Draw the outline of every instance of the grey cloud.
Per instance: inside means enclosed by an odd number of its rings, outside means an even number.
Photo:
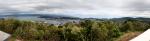
[[[146,12],[149,13],[150,13],[150,2],[147,0],[43,0],[45,1],[41,0],[22,0],[24,1],[20,0],[22,1],[18,0],[8,0],[4,1],[0,0],[0,2],[6,4],[4,3],[8,3],[11,5],[7,5],[3,7],[0,7],[0,14],[1,12],[6,13],[36,13],[40,11],[51,12],[53,12],[53,10],[57,12],[58,10],[58,13],[75,12],[76,13],[67,14],[68,16],[69,14],[72,15],[84,14],[86,16],[95,15],[92,17],[97,16],[102,16],[106,17],[110,16],[114,17],[116,15],[112,15],[114,14],[119,15],[120,15],[119,17],[124,15],[127,16],[134,16],[135,14],[138,15],[145,15],[143,14],[142,13]],[[22,10],[26,10],[27,11],[22,11]],[[140,13],[142,14],[138,14],[136,13]],[[121,12],[122,13],[119,13],[117,12]],[[13,8],[11,7],[14,6]],[[67,12],[62,12],[65,11]],[[74,14],[77,13],[79,14]],[[116,14],[116,13],[116,12],[118,13]],[[59,10],[60,9],[62,10]],[[87,13],[84,13],[85,12]],[[135,13],[132,13],[133,12]],[[104,13],[106,14],[103,14]]]
[[[42,11],[42,10],[55,9],[61,9],[65,7],[65,5],[63,4],[59,4],[61,3],[57,4],[59,3],[53,3],[53,4],[41,5],[34,7],[32,7],[36,10]]]
[[[7,4],[0,4],[1,5],[0,8],[0,15],[4,15],[13,14],[29,14],[34,13],[36,12],[26,11],[21,11],[11,7]]]
[[[132,11],[140,11],[138,12],[150,11],[150,3],[147,2],[150,2],[150,1],[144,0],[136,0],[132,2],[128,2],[126,7],[128,7],[125,9],[130,9]]]
[[[92,12],[94,13],[98,13],[95,15],[99,16],[98,15],[108,16],[107,15],[103,15],[103,10],[105,13],[110,12],[112,13],[109,13],[110,15],[113,14],[113,11],[111,12],[110,10],[114,10],[112,9],[118,10],[122,10],[122,9],[124,10],[120,13],[123,13],[119,15],[123,15],[129,16],[140,15],[146,15],[141,13],[145,12],[149,12],[150,10],[150,3],[147,2],[147,0],[85,0],[87,1],[83,0],[59,0],[55,1],[53,0],[49,0],[49,2],[44,4],[48,4],[46,5],[41,5],[33,7],[30,8],[34,8],[36,10],[40,11],[44,11],[53,12],[53,10],[58,9],[66,10],[67,8],[67,10],[70,9],[79,9],[77,10],[84,9],[93,10],[97,10],[97,9],[101,11],[99,12]],[[52,11],[47,11],[50,10]],[[60,13],[62,12],[57,12]],[[74,12],[73,10],[72,12]],[[126,14],[127,11],[127,15]],[[88,16],[88,13],[87,14]]]
[[[46,5],[41,5],[33,7],[31,8],[35,8],[33,9],[41,11],[44,10],[49,10],[62,9],[92,9],[90,10],[95,9],[91,6],[86,5],[75,3],[49,3]]]
[[[6,14],[14,12],[18,12],[18,11],[9,7],[5,5],[1,4],[0,9],[0,14]]]

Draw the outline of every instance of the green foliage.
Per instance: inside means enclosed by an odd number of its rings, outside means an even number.
[[[123,23],[121,23],[110,21],[100,21],[88,20],[82,21],[78,23],[75,23],[69,22],[63,25],[59,25],[57,26],[52,24],[38,23],[26,21],[22,21],[10,19],[6,20],[0,20],[0,30],[1,30],[8,33],[12,34],[12,37],[26,41],[112,41],[117,38],[121,36],[124,32],[133,31],[144,31],[149,28],[150,25],[147,23],[139,21],[133,20],[128,20]]]
[[[122,25],[122,27],[120,27],[120,29],[122,32],[133,31],[144,31],[148,29],[149,28],[149,24],[147,23],[145,23],[141,21],[137,21],[133,20],[135,21],[131,20],[129,20],[125,21]]]

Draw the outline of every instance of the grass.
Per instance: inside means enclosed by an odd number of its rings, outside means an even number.
[[[118,38],[116,41],[128,41],[136,37],[142,33],[143,32],[128,32]]]

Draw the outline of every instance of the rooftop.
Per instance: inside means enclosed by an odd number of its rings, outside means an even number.
[[[10,34],[8,34],[4,32],[0,31],[0,41],[5,41],[6,39],[10,37]]]

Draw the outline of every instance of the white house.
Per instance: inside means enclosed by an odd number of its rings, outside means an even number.
[[[150,41],[150,29],[149,29],[143,33],[142,34],[138,36],[133,39],[129,40],[132,41]]]

